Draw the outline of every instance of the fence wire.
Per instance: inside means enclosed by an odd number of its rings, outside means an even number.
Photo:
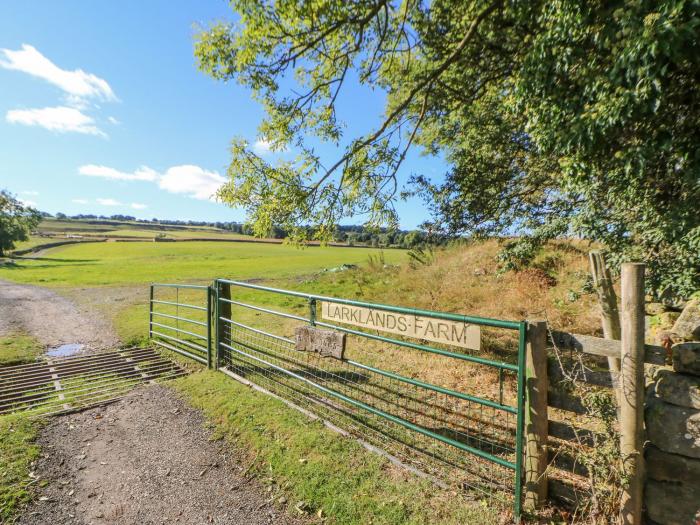
[[[304,299],[285,298],[271,303],[263,300],[256,305],[249,303],[250,294],[241,293],[247,302],[238,299],[236,285],[232,284],[233,299],[217,297],[217,305],[230,304],[231,316],[219,316],[218,347],[219,364],[239,376],[317,415],[323,419],[400,459],[404,463],[466,493],[500,506],[513,505],[519,514],[520,496],[518,426],[523,403],[518,400],[518,380],[523,370],[516,367],[505,368],[426,354],[412,349],[370,340],[357,334],[349,335],[346,357],[342,360],[297,350],[291,331],[303,321],[313,323],[313,314],[307,319]],[[483,396],[430,382],[437,366],[453,377],[465,377],[490,385],[493,396]]]

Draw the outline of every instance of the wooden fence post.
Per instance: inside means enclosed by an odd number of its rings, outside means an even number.
[[[589,257],[593,282],[597,292],[601,311],[601,321],[605,339],[621,340],[621,327],[616,295],[609,270],[606,265],[602,252],[597,250],[589,252]],[[620,370],[620,358],[608,357],[608,364],[611,375],[613,385],[619,408],[619,400],[618,381]]]
[[[528,321],[526,353],[526,396],[527,401],[525,415],[525,508],[534,509],[543,504],[547,497],[547,477],[546,473],[548,462],[548,408],[547,392],[548,388],[547,365],[547,323],[543,321]]]
[[[620,446],[623,470],[626,481],[623,485],[620,514],[620,522],[624,525],[640,525],[642,521],[642,504],[644,481],[643,442],[644,364],[644,330],[645,326],[644,309],[644,264],[636,263],[627,263],[622,265],[621,315],[621,365],[620,388]]]

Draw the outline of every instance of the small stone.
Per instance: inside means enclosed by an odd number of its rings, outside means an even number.
[[[303,501],[298,501],[295,506],[295,510],[301,514],[305,514],[307,509],[307,503]]]
[[[693,299],[687,303],[681,314],[675,323],[672,330],[678,337],[689,341],[700,340],[700,299]]]

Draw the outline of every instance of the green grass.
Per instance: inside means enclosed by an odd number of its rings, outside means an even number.
[[[0,267],[0,279],[52,286],[96,286],[126,284],[143,284],[154,281],[169,282],[208,281],[216,277],[239,279],[288,277],[313,272],[345,263],[356,264],[367,260],[370,254],[378,254],[379,250],[367,248],[309,247],[303,249],[291,246],[249,243],[184,242],[180,243],[91,243],[63,246],[52,249],[46,256],[35,260],[25,259]],[[405,260],[405,252],[401,250],[388,250],[384,253],[387,263],[397,263]]]
[[[131,229],[118,229],[105,232],[102,234],[106,237],[129,237],[143,239],[152,239],[157,235],[161,233],[165,234],[167,238],[176,239],[199,239],[203,240],[210,239],[216,240],[220,239],[225,240],[255,240],[253,237],[231,232],[225,232],[201,230],[169,230],[161,231],[154,229],[140,229],[135,228]]]
[[[22,334],[13,334],[0,337],[0,366],[16,365],[33,361],[43,352],[44,348],[37,340],[30,336]]]
[[[55,233],[68,231],[74,233],[82,231],[91,231],[93,232],[106,231],[123,228],[125,229],[186,230],[190,231],[211,232],[222,231],[215,228],[207,226],[181,225],[162,225],[158,223],[146,223],[134,221],[121,221],[105,219],[87,219],[83,220],[69,219],[62,220],[49,218],[42,221],[37,228],[39,231]]]
[[[202,410],[214,428],[215,438],[223,438],[248,457],[252,470],[271,483],[271,492],[276,498],[286,497],[291,511],[301,500],[308,512],[325,516],[327,523],[348,524],[425,524],[432,523],[451,524],[476,523],[485,525],[498,522],[497,511],[478,503],[468,502],[461,497],[444,491],[425,481],[397,469],[381,456],[368,452],[352,439],[342,437],[278,401],[238,383],[220,373],[206,372],[193,374],[170,383],[195,407]]]
[[[31,236],[28,240],[24,241],[19,241],[15,243],[15,248],[11,251],[23,250],[33,248],[47,243],[56,242],[56,239],[46,238],[48,237]]]
[[[29,475],[31,463],[39,457],[39,447],[34,444],[37,431],[36,425],[25,416],[19,415],[5,415],[0,417],[0,523],[9,523],[22,505],[29,501],[30,497],[29,484],[31,480]]]

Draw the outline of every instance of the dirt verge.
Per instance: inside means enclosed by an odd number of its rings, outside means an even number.
[[[301,524],[272,503],[270,495],[255,481],[244,476],[247,466],[220,442],[212,441],[200,412],[190,407],[166,386],[154,385],[135,390],[125,398],[108,406],[51,419],[41,432],[38,442],[42,449],[42,456],[35,466],[35,476],[48,482],[46,487],[37,489],[36,497],[20,516],[19,524],[69,524],[74,525],[141,524]]]

